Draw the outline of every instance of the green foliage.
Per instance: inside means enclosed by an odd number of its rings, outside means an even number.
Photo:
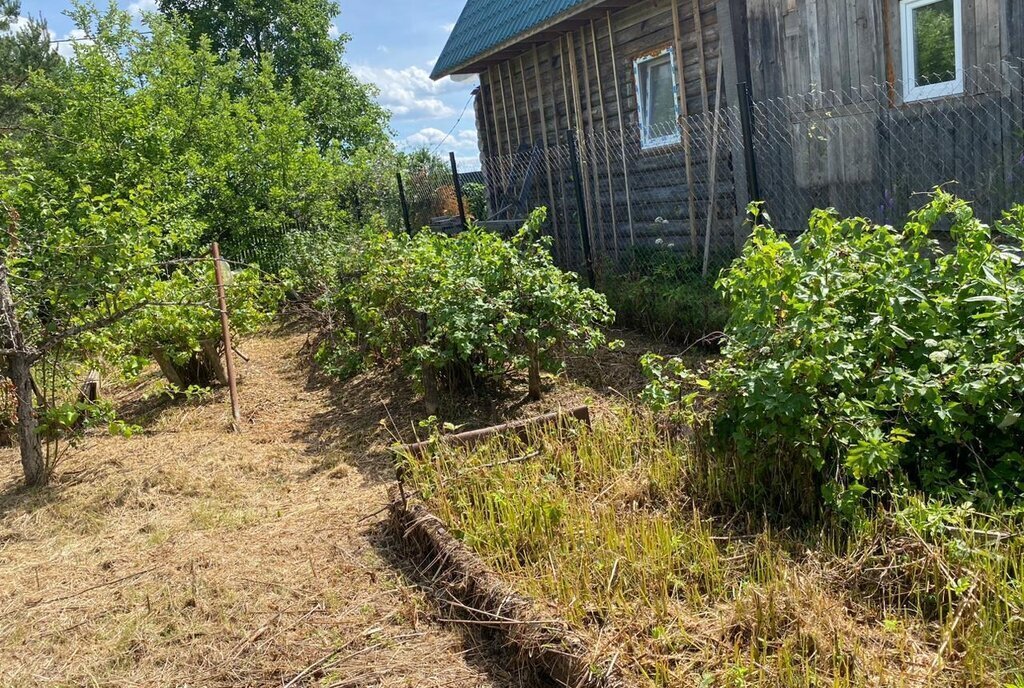
[[[723,330],[729,312],[714,287],[714,278],[702,276],[700,260],[689,254],[661,244],[649,247],[631,247],[626,253],[620,265],[603,278],[603,290],[617,315],[617,323],[622,326],[640,329],[658,336],[686,343],[697,342]]]
[[[367,234],[332,302],[335,319],[342,323],[320,355],[338,370],[355,370],[357,360],[366,358],[403,363],[411,374],[419,375],[426,365],[449,375],[450,382],[460,375],[474,379],[492,378],[512,369],[525,368],[532,357],[543,369],[558,370],[564,350],[592,351],[606,341],[600,327],[614,317],[602,296],[579,286],[575,275],[563,272],[552,263],[548,240],[536,238],[545,213],[540,209],[510,242],[475,227],[453,238],[422,231],[413,236],[375,231]]]
[[[157,350],[165,352],[176,364],[186,364],[192,356],[200,351],[202,342],[221,339],[221,327],[214,268],[209,260],[194,268],[177,270],[167,279],[156,282],[146,293],[146,298],[153,304],[127,320],[114,336],[130,346],[134,354],[151,355]],[[283,296],[283,286],[279,281],[264,277],[257,268],[244,268],[227,276],[226,297],[232,331],[236,335],[252,334],[271,321]]]
[[[486,220],[489,216],[487,205],[486,187],[480,183],[470,183],[463,186],[464,200],[468,214],[478,220]]]
[[[362,147],[377,145],[387,140],[388,113],[374,101],[374,88],[360,82],[344,62],[343,58],[348,36],[330,37],[331,22],[340,9],[332,0],[272,0],[256,3],[239,3],[232,0],[160,0],[159,7],[167,16],[183,18],[190,43],[197,50],[207,46],[226,63],[238,62],[256,71],[271,63],[276,87],[290,90],[296,105],[300,106],[322,149],[336,145],[347,155]]]
[[[23,111],[22,105],[14,95],[16,91],[24,86],[33,71],[40,70],[51,72],[60,68],[65,61],[52,49],[46,22],[40,18],[28,18],[19,22],[21,6],[19,0],[0,0],[0,127],[15,125]]]
[[[793,243],[766,226],[758,226],[742,255],[718,282],[732,309],[723,358],[699,377],[674,363],[649,356],[645,363],[653,381],[646,395],[660,407],[676,406],[692,413],[709,408],[715,437],[731,444],[750,462],[778,461],[792,473],[806,470],[832,504],[849,513],[869,491],[911,481],[932,495],[952,495],[968,489],[996,498],[1019,499],[1024,487],[1024,425],[1019,421],[1024,405],[1024,280],[1019,249],[993,238],[997,233],[1018,243],[1024,234],[1024,208],[1015,208],[993,229],[976,220],[968,204],[940,191],[899,230],[818,210],[811,218],[809,230]],[[713,394],[693,397],[697,381]]]
[[[338,206],[343,163],[337,150],[320,151],[303,109],[293,103],[289,90],[276,88],[270,64],[250,65],[219,58],[205,43],[193,50],[178,25],[151,14],[146,20],[151,36],[132,29],[130,16],[113,8],[101,15],[85,5],[71,12],[77,24],[96,41],[75,45],[75,58],[64,70],[52,75],[37,73],[17,95],[31,111],[24,116],[25,135],[6,142],[16,184],[29,184],[16,206],[25,216],[29,207],[73,196],[86,186],[92,196],[127,199],[144,187],[152,203],[166,208],[178,224],[190,219],[194,230],[179,246],[178,255],[201,252],[213,238],[220,240],[227,256],[260,262],[268,269],[277,269],[287,233],[311,231],[344,223],[348,215]]]

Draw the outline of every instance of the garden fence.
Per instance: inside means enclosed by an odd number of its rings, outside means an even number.
[[[902,84],[886,82],[833,91],[815,89],[785,98],[752,100],[740,84],[740,101],[689,117],[645,133],[637,127],[599,126],[588,132],[566,131],[556,140],[520,142],[514,154],[482,158],[483,198],[462,199],[469,214],[499,230],[510,231],[536,206],[549,208],[547,229],[557,261],[607,292],[618,307],[664,311],[648,323],[671,331],[671,318],[697,317],[676,331],[689,339],[721,324],[710,312],[716,305],[678,310],[656,301],[680,299],[679,290],[689,290],[693,299],[715,299],[709,284],[739,253],[750,230],[745,204],[752,199],[760,200],[773,227],[788,233],[800,233],[814,208],[828,208],[883,223],[897,223],[925,200],[925,194],[939,185],[971,202],[986,222],[1024,198],[1024,86],[1022,62],[1009,61],[968,70],[962,76],[962,93],[929,101],[903,102]],[[451,168],[437,164],[403,173],[402,182],[410,228],[432,225],[443,231],[459,231],[459,201]],[[402,222],[402,199],[396,188],[383,205],[388,217]]]

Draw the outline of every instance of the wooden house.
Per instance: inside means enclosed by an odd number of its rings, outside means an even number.
[[[833,205],[846,212],[869,214],[888,198],[909,194],[955,178],[972,185],[971,175],[1007,179],[1024,150],[1019,61],[1024,55],[1024,0],[468,0],[432,75],[479,74],[476,109],[481,158],[496,211],[541,204],[557,209],[552,219],[556,236],[570,249],[572,232],[583,209],[598,256],[616,257],[629,246],[657,240],[707,254],[709,246],[735,248],[745,237],[742,208],[756,195],[767,202],[774,216],[794,225],[805,222],[809,207]],[[577,203],[570,151],[566,146],[567,130],[579,131],[581,192]]]

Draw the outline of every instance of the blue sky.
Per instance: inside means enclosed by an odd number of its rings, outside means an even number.
[[[476,82],[456,83],[449,79],[432,83],[429,73],[462,9],[465,0],[338,0],[342,11],[335,21],[335,30],[351,35],[347,59],[359,77],[377,85],[380,90],[380,102],[392,111],[396,142],[404,149],[425,146],[437,149],[439,153],[456,152],[462,168],[479,169],[473,108],[466,106]],[[69,0],[22,0],[22,15],[44,16],[55,39],[75,37],[74,26],[62,13],[70,6]],[[144,10],[155,10],[157,0],[118,0],[121,6],[137,14]],[[69,52],[69,44],[60,44],[60,50]],[[454,126],[451,136],[441,142]],[[101,7],[105,0],[96,0]]]

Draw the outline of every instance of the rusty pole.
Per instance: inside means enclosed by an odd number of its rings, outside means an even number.
[[[221,322],[225,359],[234,424],[236,430],[240,428],[241,417],[233,359],[233,348],[231,340],[230,326],[226,300],[225,290],[219,246],[216,241],[212,245],[212,255],[214,262],[218,301]]]

